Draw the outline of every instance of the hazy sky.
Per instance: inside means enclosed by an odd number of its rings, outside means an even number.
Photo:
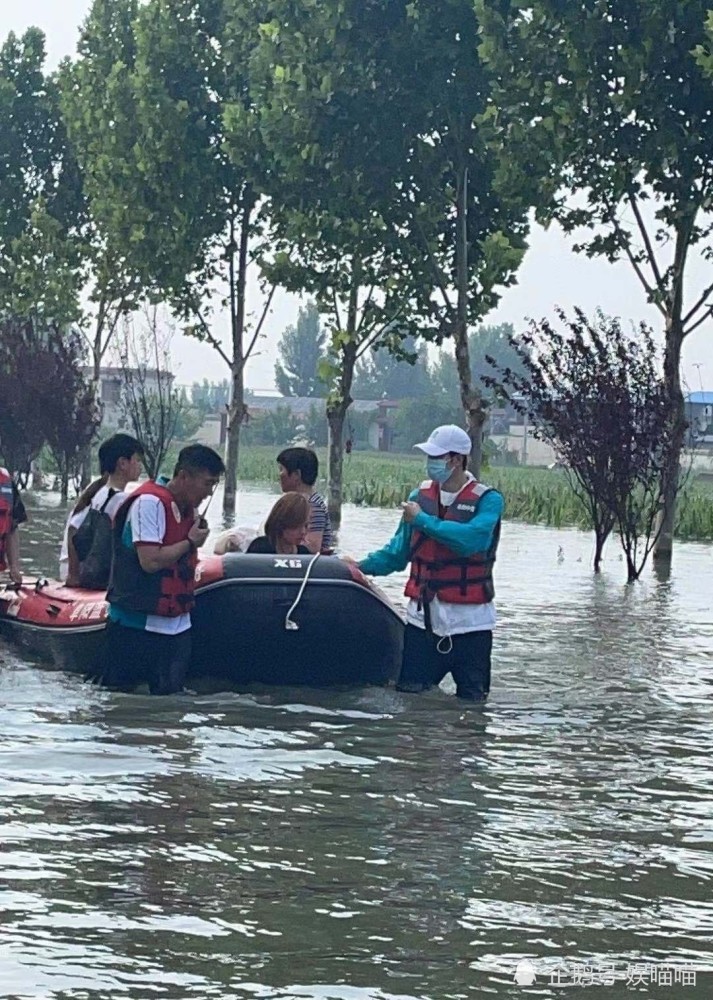
[[[568,309],[577,304],[589,313],[599,306],[607,313],[632,321],[646,320],[657,330],[661,328],[660,316],[654,308],[646,305],[643,291],[628,264],[622,263],[615,265],[573,254],[569,241],[555,226],[547,232],[539,228],[533,230],[530,248],[520,269],[518,285],[504,291],[499,307],[486,318],[487,323],[512,322],[517,330],[524,328],[526,317],[550,317],[555,304]],[[20,33],[32,24],[40,27],[47,37],[48,65],[53,68],[63,57],[74,53],[79,27],[90,7],[90,0],[4,0],[0,6],[0,38],[4,38],[10,30]],[[253,388],[272,388],[276,344],[283,329],[296,318],[298,298],[278,292],[265,328],[266,336],[259,347],[260,353],[247,366],[246,383]],[[227,375],[227,368],[212,348],[180,335],[173,342],[174,367],[179,382],[188,383],[204,377],[216,381]],[[688,338],[684,348],[683,375],[691,389],[705,388],[713,391],[713,322],[709,321]],[[711,283],[711,265],[695,259],[689,266],[689,295],[692,303],[694,293]],[[253,286],[252,308],[258,312],[257,288]]]

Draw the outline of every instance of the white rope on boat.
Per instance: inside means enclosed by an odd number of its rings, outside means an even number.
[[[285,630],[297,630],[301,627],[290,617],[299,605],[310,575],[312,568],[321,555],[318,551],[312,558],[308,564],[307,568],[296,598],[286,615],[284,625]]]

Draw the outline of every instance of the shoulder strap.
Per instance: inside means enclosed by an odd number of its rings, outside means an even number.
[[[99,513],[104,513],[106,508],[113,496],[120,492],[118,489],[109,488],[107,497],[105,501],[99,509]]]

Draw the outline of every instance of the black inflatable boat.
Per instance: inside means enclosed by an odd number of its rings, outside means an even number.
[[[199,561],[196,572],[196,605],[193,612],[193,660],[189,679],[209,679],[211,687],[251,684],[330,686],[377,684],[383,686],[396,678],[400,667],[404,622],[389,600],[353,566],[335,557],[251,555],[233,553],[222,556],[207,556]],[[50,581],[39,580],[16,588],[0,588],[0,635],[23,645],[30,653],[61,668],[91,674],[106,621],[107,607],[104,593],[68,588]]]

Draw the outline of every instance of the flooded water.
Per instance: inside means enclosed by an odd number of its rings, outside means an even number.
[[[485,707],[467,708],[444,690],[419,696],[378,689],[333,692],[286,689],[167,699],[111,694],[20,660],[9,647],[0,646],[0,996],[18,998],[176,998],[310,998],[314,1000],[453,1000],[472,997],[578,996],[586,984],[597,983],[596,998],[713,996],[713,673],[712,548],[702,545],[679,545],[673,579],[626,588],[616,546],[612,542],[601,580],[590,573],[591,542],[585,533],[506,524],[497,577],[499,613],[492,696]],[[63,513],[47,507],[31,511],[33,525],[22,532],[26,570],[53,574]],[[346,508],[342,549],[358,556],[388,539],[398,517],[393,511]],[[241,495],[238,523],[257,524],[272,499],[256,491]],[[403,581],[386,584],[396,598]]]

